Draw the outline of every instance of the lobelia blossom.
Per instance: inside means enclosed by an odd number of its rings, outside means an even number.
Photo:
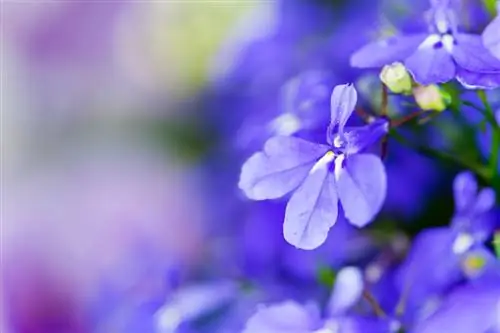
[[[483,38],[483,42],[487,49],[495,56],[500,59],[500,1],[497,1],[497,17],[488,25],[484,31],[482,36]]]
[[[406,67],[418,83],[425,85],[447,82],[455,78],[467,88],[477,88],[490,89],[500,86],[500,60],[494,57],[486,48],[480,35],[459,32],[454,13],[449,7],[449,1],[432,1],[431,20],[428,33],[408,34],[397,35],[389,39],[369,43],[353,54],[350,60],[352,66],[360,68],[379,68],[394,62],[403,62]]]
[[[343,332],[356,333],[371,332],[375,333],[390,332],[395,332],[398,326],[390,320],[386,319],[382,320],[371,316],[352,316],[347,313],[361,298],[364,283],[361,271],[354,267],[345,267],[338,272],[333,290],[325,312],[325,318],[321,317],[319,307],[314,303],[308,303],[303,305],[291,300],[268,306],[261,307],[246,323],[243,333],[282,333],[286,332],[303,333],[336,333]]]
[[[471,283],[460,286],[452,290],[441,303],[437,309],[425,319],[416,324],[409,332],[412,333],[434,333],[443,332],[466,333],[500,333],[500,285],[497,280],[496,282],[486,282],[479,284],[473,284]]]
[[[455,202],[455,214],[449,227],[440,227],[427,229],[417,236],[407,259],[400,269],[400,283],[402,290],[408,283],[411,287],[409,297],[417,308],[434,295],[440,295],[450,287],[464,278],[473,278],[483,275],[486,270],[491,270],[489,251],[483,244],[492,234],[498,222],[498,217],[493,214],[491,210],[495,204],[495,192],[490,188],[485,188],[479,191],[477,183],[473,175],[469,172],[463,172],[455,178],[453,186]]]
[[[335,86],[331,96],[331,121],[327,131],[327,145],[309,142],[296,137],[276,136],[269,139],[265,144],[263,150],[253,155],[243,164],[238,185],[248,198],[255,200],[277,199],[293,192],[286,206],[283,230],[285,240],[300,249],[314,249],[325,242],[330,228],[336,223],[338,215],[338,201],[340,201],[346,217],[352,225],[362,227],[369,223],[380,210],[385,199],[387,182],[384,165],[378,156],[362,152],[388,132],[388,120],[378,119],[365,126],[350,128],[346,124],[354,109],[357,101],[357,92],[351,84]]]

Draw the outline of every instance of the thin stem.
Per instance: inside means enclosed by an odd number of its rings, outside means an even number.
[[[498,171],[498,167],[500,151],[500,128],[495,118],[494,112],[487,98],[486,93],[482,90],[478,90],[478,95],[484,106],[484,113],[486,118],[490,123],[492,127],[491,149],[491,153],[489,163],[490,173],[491,171],[493,185],[496,187],[500,187],[500,175]]]
[[[386,85],[382,83],[382,99],[381,116],[383,116],[383,117],[388,115],[388,95],[389,97],[388,89]]]
[[[383,117],[387,117],[388,119],[388,102],[389,94],[387,86],[383,83],[382,84],[382,99],[381,116]],[[384,136],[381,141],[381,158],[384,159],[386,158],[388,150],[388,140],[387,136]]]
[[[421,110],[412,113],[408,115],[395,120],[391,121],[391,127],[394,128],[398,127],[413,119],[418,117],[426,113],[428,111],[423,110]]]
[[[358,114],[359,117],[362,118],[365,123],[369,123],[374,117],[369,113],[365,111],[366,110],[360,108],[356,108],[355,110],[356,114]]]
[[[362,294],[364,298],[370,305],[375,313],[378,317],[383,318],[387,317],[387,315],[378,302],[370,291],[365,287]]]
[[[469,169],[488,182],[491,179],[489,170],[480,165],[466,161],[453,154],[442,151],[436,150],[430,147],[414,144],[409,141],[403,136],[394,129],[390,130],[389,135],[401,144],[410,148],[414,150],[421,155],[431,158],[439,160],[445,163],[450,164],[458,165],[464,168]]]
[[[492,126],[494,130],[500,130],[500,125],[496,120],[495,116],[492,111],[491,113],[480,107],[469,101],[463,101],[462,104],[473,108],[480,112],[485,118],[488,123]]]

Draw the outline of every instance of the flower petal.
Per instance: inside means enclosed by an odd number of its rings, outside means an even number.
[[[410,302],[408,310],[413,311],[414,307],[421,308],[423,304],[433,296],[441,294],[461,278],[460,259],[452,250],[453,244],[456,238],[454,232],[450,228],[444,227],[426,228],[416,236],[405,260],[398,270],[398,287],[401,291],[409,287],[407,298]]]
[[[487,212],[492,209],[495,205],[496,198],[495,191],[491,188],[484,188],[478,193],[476,199],[475,197],[474,212],[476,214],[482,214]]]
[[[487,26],[483,33],[483,42],[487,49],[495,56],[500,59],[500,15],[491,22],[489,26]]]
[[[330,128],[333,130],[335,126],[339,127],[340,133],[350,117],[356,106],[357,100],[357,92],[352,84],[345,84],[343,85],[337,85],[333,90],[331,97],[331,119]]]
[[[233,281],[229,281],[222,280],[217,282],[211,282],[183,287],[173,294],[163,306],[157,311],[155,316],[161,332],[175,332],[182,323],[193,321],[227,305],[238,295],[238,285]]]
[[[442,44],[439,48],[436,44],[431,44],[433,36],[430,36],[419,48],[416,52],[406,59],[405,64],[407,68],[413,76],[416,81],[421,84],[426,85],[437,83],[443,83],[453,79],[456,71],[456,67],[450,54]]]
[[[453,183],[453,187],[455,206],[455,210],[457,213],[466,211],[471,208],[474,203],[478,189],[477,181],[472,173],[467,171],[461,173],[456,176]]]
[[[496,88],[500,86],[500,72],[492,73],[471,72],[459,67],[457,70],[457,80],[465,87],[469,89],[492,89]]]
[[[337,182],[338,194],[347,219],[353,224],[359,227],[362,227],[369,223],[380,210],[386,197],[387,183],[385,168],[381,160],[378,156],[369,154],[356,154],[346,159],[344,167],[339,172],[339,176]]]
[[[323,244],[327,237],[329,229],[335,224],[338,214],[338,201],[333,174],[329,172],[329,165],[319,165],[319,161],[302,185],[295,191],[287,205],[285,213],[284,230],[284,237],[287,242],[298,248],[309,250],[314,249]]]
[[[344,152],[348,155],[353,154],[359,153],[368,148],[379,140],[388,133],[389,127],[389,122],[385,119],[378,119],[373,122],[367,125],[350,129],[345,128],[344,139],[346,144]]]
[[[238,186],[242,189],[247,197],[254,200],[258,200],[273,199],[281,197],[298,187],[307,176],[309,171],[317,159],[324,155],[329,148],[326,146],[312,143],[295,137],[277,136],[270,139],[265,143],[263,152],[258,152],[251,156],[243,165]]]
[[[361,68],[378,68],[399,61],[403,61],[412,54],[425,39],[428,36],[425,34],[415,34],[417,35],[395,36],[389,39],[370,43],[366,45],[352,55],[350,61],[351,66]]]
[[[488,283],[486,284],[465,284],[454,289],[447,297],[440,306],[439,309],[425,320],[420,322],[415,325],[413,332],[425,333],[446,332],[462,333],[491,332],[497,332],[498,318],[498,305],[500,301],[500,285]]]
[[[493,56],[483,44],[481,36],[472,34],[465,34],[461,33],[456,35],[456,40],[457,42],[453,49],[453,57],[459,66],[469,71],[476,72],[496,72],[500,71],[500,60]],[[500,34],[500,32],[496,33]]]
[[[314,313],[303,306],[293,301],[287,301],[278,304],[260,308],[247,322],[243,333],[309,333],[318,327],[319,323],[319,315]]]
[[[331,316],[344,314],[344,312],[354,305],[360,298],[363,290],[364,285],[362,272],[357,267],[343,267],[338,273],[335,280],[335,284],[333,290],[328,306],[328,312]]]

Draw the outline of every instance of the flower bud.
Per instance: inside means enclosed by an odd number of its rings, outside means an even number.
[[[391,92],[398,94],[410,94],[412,89],[412,80],[408,72],[403,64],[398,62],[392,63],[394,64],[384,66],[379,76],[381,81],[386,85]]]
[[[435,111],[439,112],[444,111],[451,102],[451,97],[447,93],[443,91],[436,85],[430,85],[428,86],[419,86],[413,89],[413,94],[416,102],[421,109],[425,111]]]

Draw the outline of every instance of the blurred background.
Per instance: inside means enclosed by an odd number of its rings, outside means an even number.
[[[2,135],[2,192],[1,333],[101,332],[237,332],[257,301],[293,294],[314,295],[319,280],[328,282],[331,278],[323,267],[336,267],[356,260],[373,261],[372,251],[390,239],[391,255],[402,256],[410,238],[426,225],[446,225],[453,210],[450,184],[457,169],[453,166],[442,166],[395,145],[388,150],[389,196],[376,231],[376,241],[342,221],[331,231],[329,242],[313,253],[294,249],[282,239],[283,202],[248,202],[236,187],[241,164],[272,133],[285,133],[298,124],[282,115],[299,105],[305,113],[328,115],[329,94],[334,84],[356,81],[366,109],[377,103],[377,72],[365,77],[347,65],[350,54],[365,42],[393,31],[395,22],[411,31],[421,24],[419,13],[428,7],[427,1],[402,1],[388,5],[388,1],[274,1],[270,0],[170,1],[5,1],[1,2]],[[464,135],[456,139],[468,147],[476,147],[477,138]],[[223,319],[212,320],[225,302],[232,305]],[[317,127],[316,119],[306,117],[301,126]],[[487,14],[478,16],[478,28],[487,24]],[[434,143],[441,139],[428,134]]]

